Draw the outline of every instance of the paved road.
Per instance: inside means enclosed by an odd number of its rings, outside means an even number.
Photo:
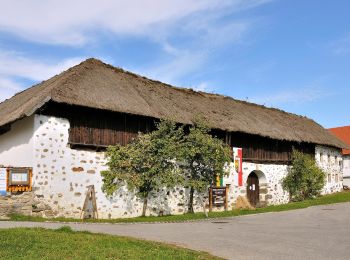
[[[57,228],[64,225],[69,225],[75,230],[85,230],[102,233],[127,236],[170,243],[197,250],[205,251],[229,259],[346,259],[350,259],[350,203],[342,203],[285,212],[254,215],[188,223],[138,224],[76,224],[17,222],[0,222],[0,228],[19,227],[25,226],[30,227],[38,226],[48,228]]]

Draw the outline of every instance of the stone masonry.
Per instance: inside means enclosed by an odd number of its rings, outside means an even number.
[[[96,193],[97,207],[99,218],[135,217],[141,215],[143,202],[125,187],[120,188],[113,197],[107,197],[102,191],[103,182],[100,172],[106,169],[106,159],[104,153],[86,149],[82,150],[70,148],[68,141],[70,124],[68,120],[64,119],[40,115],[34,116],[33,192],[4,197],[0,197],[0,215],[11,213],[31,214],[47,217],[59,216],[76,218],[80,217],[87,190],[87,186],[94,185]],[[229,184],[229,194],[228,198],[229,210],[233,207],[238,196],[246,196],[246,182],[250,173],[255,172],[259,179],[260,206],[287,203],[289,199],[288,195],[282,188],[281,182],[288,172],[288,165],[272,164],[260,164],[243,162],[243,185],[238,187],[238,176],[234,169],[233,162],[230,166],[230,175],[224,178],[224,185]],[[170,190],[164,189],[150,195],[147,215],[180,214],[186,212],[189,198],[189,190],[182,187],[178,187]],[[321,146],[316,146],[316,161],[327,173],[327,181],[323,193],[336,192],[342,190],[342,178],[340,166],[341,155],[338,150]],[[203,211],[203,205],[208,199],[208,194],[195,194],[195,211]]]

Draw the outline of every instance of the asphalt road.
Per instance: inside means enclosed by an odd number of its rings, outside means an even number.
[[[94,232],[133,237],[164,242],[174,244],[192,249],[206,251],[212,254],[230,259],[350,259],[350,203],[344,203],[314,207],[298,210],[236,217],[185,223],[139,224],[84,224],[72,223],[68,224],[56,223],[7,222],[0,222],[0,228],[21,227],[34,227],[57,228],[64,225],[69,225],[75,230],[86,230]]]

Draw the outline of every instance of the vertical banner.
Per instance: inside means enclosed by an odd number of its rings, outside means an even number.
[[[238,177],[238,186],[242,186],[243,184],[243,179],[242,162],[243,155],[242,152],[242,148],[235,148],[234,146],[233,151],[233,156],[235,172],[237,173]]]
[[[0,196],[5,196],[7,193],[6,189],[7,187],[7,169],[5,168],[0,168]]]

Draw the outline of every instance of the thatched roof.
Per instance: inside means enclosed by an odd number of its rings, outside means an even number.
[[[0,127],[34,113],[48,101],[82,106],[159,118],[170,118],[180,123],[190,123],[196,115],[204,116],[208,121],[211,127],[228,131],[249,133],[275,139],[328,145],[341,148],[347,146],[321,126],[312,120],[304,117],[284,112],[280,110],[233,99],[225,96],[194,91],[190,89],[176,88],[157,81],[151,80],[109,65],[95,59],[89,59],[54,77],[20,93],[0,104]]]

